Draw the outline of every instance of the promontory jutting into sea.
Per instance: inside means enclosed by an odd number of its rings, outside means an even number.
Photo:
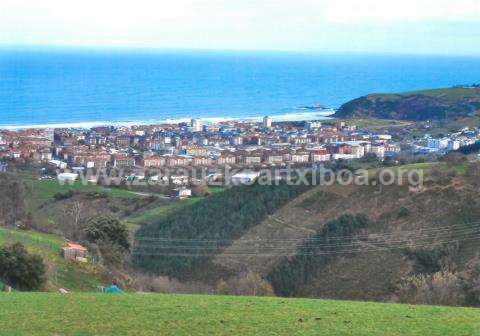
[[[132,123],[152,123],[178,121],[189,121],[192,117],[207,120],[235,119],[270,116],[275,120],[316,119],[332,112],[326,109],[334,109],[351,99],[371,93],[401,92],[475,83],[480,77],[480,59],[473,57],[299,53],[249,52],[209,52],[116,50],[62,49],[24,49],[4,49],[0,51],[0,126],[51,125],[57,126],[76,125],[88,127],[94,125]]]

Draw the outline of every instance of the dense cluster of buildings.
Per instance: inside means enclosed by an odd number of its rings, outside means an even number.
[[[389,134],[376,134],[339,121],[323,124],[318,121],[273,123],[271,118],[265,117],[262,122],[249,122],[231,121],[203,124],[201,120],[195,119],[188,123],[119,127],[96,127],[89,129],[54,129],[11,131],[0,131],[0,158],[6,158],[39,164],[50,164],[62,169],[73,168],[89,168],[100,169],[109,167],[124,168],[169,168],[190,166],[207,167],[225,166],[240,167],[269,167],[291,165],[312,165],[340,159],[355,159],[370,155],[380,158],[397,155],[404,147],[401,143],[395,142]],[[464,130],[446,139],[427,139],[426,149],[456,149],[462,145],[476,141],[477,132]]]
[[[428,135],[425,136],[426,142],[426,147],[420,146],[417,147],[417,150],[427,152],[446,152],[459,149],[460,147],[469,145],[473,144],[479,140],[480,134],[478,130],[470,130],[466,128],[459,131],[444,137],[436,138],[432,137]]]

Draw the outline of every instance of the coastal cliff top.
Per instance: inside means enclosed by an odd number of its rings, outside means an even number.
[[[476,115],[480,112],[480,87],[458,87],[409,92],[394,94],[372,94],[349,101],[341,106],[334,116],[338,118],[371,118],[390,119],[419,121],[426,120],[447,120]]]

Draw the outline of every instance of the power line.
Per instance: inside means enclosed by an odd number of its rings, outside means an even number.
[[[469,231],[473,231],[480,230],[480,224],[472,227],[465,227],[470,224],[480,223],[480,222],[472,222],[472,223],[457,225],[434,228],[423,229],[408,231],[401,231],[386,233],[361,234],[348,236],[320,238],[309,238],[273,239],[243,239],[233,240],[221,239],[181,238],[160,238],[144,236],[137,236],[135,240],[140,242],[170,242],[203,243],[221,243],[228,244],[233,242],[242,243],[261,243],[270,242],[272,243],[305,242],[326,241],[349,241],[355,239],[386,239],[393,236],[397,237],[402,235],[415,234],[414,238],[418,238],[427,235],[451,233],[452,231],[459,230],[456,232]],[[460,226],[457,230],[456,228]]]
[[[434,238],[438,240],[448,238],[452,239],[458,236],[468,235],[480,233],[480,228],[475,230],[465,230],[449,234],[448,236],[444,235],[430,235],[412,238],[407,238],[398,240],[390,240],[380,241],[376,240],[366,241],[354,239],[340,243],[314,243],[308,242],[297,245],[295,245],[295,248],[300,249],[306,248],[335,247],[339,247],[357,245],[361,243],[371,243],[379,245],[384,244],[393,245],[397,243],[407,243],[408,241],[413,239],[418,242],[424,240],[429,240]],[[217,249],[231,245],[220,246],[222,245],[203,245],[198,243],[191,245],[174,245],[174,242],[165,241],[163,245],[162,242],[147,242],[138,244],[139,247],[148,247],[171,248],[175,248],[179,249],[183,248],[190,249],[196,248],[201,249],[201,248],[208,249]],[[248,245],[254,245],[253,247],[275,248],[275,244],[267,244],[259,245],[260,242],[256,242]],[[283,249],[287,247],[279,247]],[[261,242],[265,244],[265,241]],[[267,246],[272,245],[274,246]]]
[[[245,256],[293,256],[291,255],[300,256],[310,256],[329,255],[346,254],[380,252],[395,250],[409,248],[430,247],[433,243],[424,243],[420,244],[410,243],[408,244],[398,245],[384,247],[380,246],[374,246],[363,248],[354,248],[346,250],[321,251],[309,252],[298,252],[297,248],[292,247],[291,252],[287,253],[283,250],[279,250],[279,253],[263,253],[259,251],[249,251],[248,249],[238,250],[232,250],[228,249],[221,254],[217,254],[212,252],[206,253],[194,253],[192,252],[188,253],[172,252],[174,253],[166,252],[134,252],[133,255],[140,256],[175,256],[192,257],[213,256],[222,257]],[[466,241],[480,240],[480,235],[474,235],[476,236],[462,237],[458,237],[455,239],[451,239],[440,241],[436,241],[437,244],[456,243]],[[202,247],[196,250],[202,251]],[[207,250],[204,247],[203,250]]]

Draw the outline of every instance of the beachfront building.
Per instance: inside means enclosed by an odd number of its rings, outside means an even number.
[[[272,126],[272,118],[268,117],[270,116],[265,116],[263,119],[263,127],[266,128],[271,128]]]

